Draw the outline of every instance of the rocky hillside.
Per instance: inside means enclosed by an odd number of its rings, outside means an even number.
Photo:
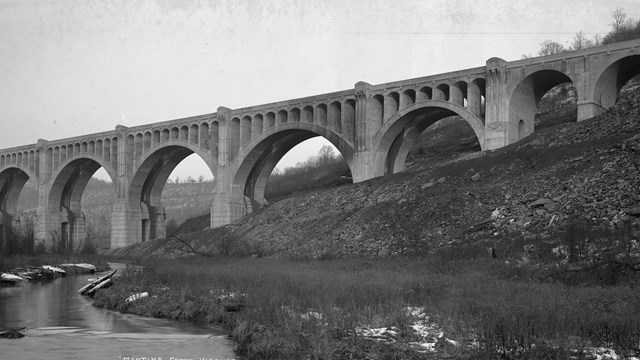
[[[186,252],[235,252],[263,256],[277,254],[285,256],[321,258],[355,254],[369,256],[400,255],[419,255],[457,244],[491,240],[507,236],[545,236],[570,223],[583,222],[610,227],[640,226],[640,85],[635,83],[626,87],[618,104],[602,115],[579,123],[562,123],[544,127],[520,142],[495,151],[479,152],[462,152],[437,159],[430,157],[415,158],[408,170],[402,173],[283,199],[262,211],[223,228],[198,231],[181,235],[182,241],[169,241],[170,245],[154,242],[124,250],[119,253],[178,254],[185,249],[183,241],[194,247]]]

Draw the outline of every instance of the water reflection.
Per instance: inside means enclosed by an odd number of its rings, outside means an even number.
[[[128,357],[161,357],[166,360],[171,357],[194,358],[230,359],[234,357],[231,344],[223,332],[208,328],[192,323],[146,318],[133,315],[117,313],[95,308],[91,304],[91,300],[78,294],[77,290],[87,283],[88,279],[97,275],[77,275],[59,279],[46,283],[25,283],[21,286],[0,288],[0,329],[27,327],[26,338],[14,340],[0,340],[0,348],[4,354],[12,354],[12,358],[39,358],[37,354],[56,354],[50,358],[71,359],[120,359]]]

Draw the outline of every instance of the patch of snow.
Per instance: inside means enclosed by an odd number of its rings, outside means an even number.
[[[211,291],[210,289],[210,294],[215,295],[216,298],[222,300],[230,299],[232,300],[242,298],[246,296],[245,294],[232,292],[226,292],[214,289],[212,289]]]
[[[503,213],[504,208],[496,208],[491,214],[491,220],[495,220],[494,221],[503,219],[505,217]]]
[[[427,351],[435,352],[435,347],[436,343],[434,342],[432,343],[428,342],[424,342],[422,343],[415,343],[419,346],[423,348]]]
[[[602,347],[597,347],[599,348],[584,349],[587,351],[593,356],[594,356],[595,360],[616,360],[620,359],[620,358],[613,349],[606,348]]]
[[[426,317],[425,307],[417,307],[407,306],[409,307],[405,307],[405,313],[409,316],[411,316],[419,318],[426,318],[427,316]]]
[[[42,267],[43,269],[51,271],[62,274],[67,274],[65,273],[67,272],[62,269],[61,268],[49,265],[43,265]]]
[[[459,347],[459,342],[457,342],[457,341],[446,338],[445,339],[446,341],[453,345],[457,347],[458,345]]]
[[[322,313],[312,310],[310,310],[305,313],[300,313],[296,311],[292,308],[288,306],[281,306],[282,310],[289,316],[293,318],[300,318],[306,320],[316,320],[320,321],[323,320],[324,316]],[[325,322],[323,323],[325,326],[329,323]]]
[[[323,314],[315,311],[308,311],[307,313],[301,314],[301,318],[308,320],[310,319],[321,320],[323,319]]]
[[[387,328],[387,327],[376,328],[358,327],[355,332],[359,335],[372,340],[381,341],[388,340],[395,341],[394,337],[396,337],[398,333],[398,329],[394,327]],[[391,337],[393,339],[388,339]]]
[[[1,273],[0,278],[1,280],[9,282],[14,282],[23,281],[23,279],[19,276],[11,274],[5,273]]]

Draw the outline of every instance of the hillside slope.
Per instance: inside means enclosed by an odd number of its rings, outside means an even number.
[[[309,193],[284,199],[259,212],[223,228],[193,232],[180,237],[200,253],[233,252],[263,256],[277,254],[281,256],[321,258],[348,255],[382,256],[391,255],[418,255],[428,253],[444,247],[484,240],[490,246],[503,236],[547,236],[552,231],[569,223],[581,221],[610,226],[640,225],[640,87],[637,83],[627,87],[618,104],[602,115],[579,123],[564,123],[545,127],[517,143],[495,151],[464,153],[438,161],[430,157],[415,159],[408,171],[359,183]],[[121,250],[119,254],[179,254],[183,247],[180,242],[157,241]]]

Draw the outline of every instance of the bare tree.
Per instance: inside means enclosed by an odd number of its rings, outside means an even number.
[[[332,147],[327,145],[323,145],[320,149],[318,153],[318,159],[320,164],[326,164],[330,162],[334,159],[335,155],[334,156],[334,151]]]
[[[616,41],[619,41],[619,36],[625,24],[625,23],[627,16],[626,12],[621,8],[617,8],[612,12],[613,21],[611,25],[613,29],[612,29],[615,35]]]
[[[587,38],[583,32],[579,31],[574,37],[572,47],[574,50],[578,50],[593,47],[594,45],[593,41]]]
[[[601,35],[599,34],[595,34],[593,42],[594,44],[594,46],[599,46],[603,44],[603,39]]]
[[[538,52],[539,57],[540,56],[544,56],[562,53],[567,51],[562,44],[559,43],[551,40],[547,40],[542,43],[541,44],[541,48]]]

